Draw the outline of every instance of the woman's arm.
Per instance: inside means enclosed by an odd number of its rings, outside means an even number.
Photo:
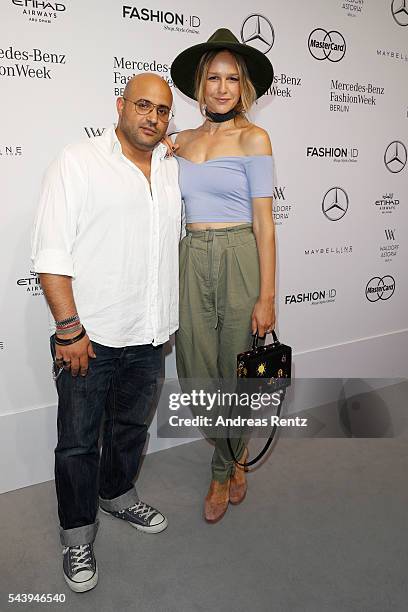
[[[258,332],[259,336],[261,337],[274,328],[275,322],[275,231],[272,210],[272,198],[253,198],[253,229],[257,244],[260,273],[260,291],[259,296],[252,313],[252,333]]]
[[[252,330],[254,334],[257,330],[260,337],[274,328],[275,322],[275,228],[273,218],[272,197],[252,198],[253,220],[253,229],[256,240],[258,252],[260,273],[260,293],[252,313]],[[269,137],[266,131],[255,125],[248,133],[244,144],[247,155],[272,155],[272,149]],[[271,176],[271,185],[273,180]]]

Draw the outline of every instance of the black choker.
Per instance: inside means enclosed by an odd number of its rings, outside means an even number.
[[[205,113],[208,118],[213,122],[217,123],[221,123],[227,121],[228,121],[236,117],[239,113],[234,109],[233,109],[226,113],[213,113],[207,109],[205,109]]]

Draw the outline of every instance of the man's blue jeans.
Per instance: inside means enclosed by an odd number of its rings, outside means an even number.
[[[58,401],[58,441],[55,451],[55,478],[60,524],[60,537],[63,545],[71,546],[93,542],[98,528],[98,495],[105,510],[122,510],[139,500],[132,481],[136,476],[147,433],[147,420],[156,388],[162,362],[162,346],[143,345],[120,348],[107,347],[92,341],[96,357],[89,360],[89,370],[86,376],[71,377],[71,371],[62,371],[57,380]],[[98,445],[101,423],[105,413],[101,454]],[[51,336],[51,353],[55,358],[55,338]]]

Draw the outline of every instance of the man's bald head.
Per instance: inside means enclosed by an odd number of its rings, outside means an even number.
[[[135,76],[129,80],[125,88],[123,96],[117,99],[117,108],[119,117],[117,129],[117,134],[120,139],[125,138],[130,145],[140,150],[151,151],[165,135],[168,127],[168,121],[164,121],[161,106],[171,110],[173,99],[171,89],[164,79],[154,73],[144,73]],[[138,108],[148,107],[149,102],[154,105],[147,113],[138,111],[134,102],[138,102]]]
[[[161,77],[153,73],[145,73],[136,75],[129,80],[125,88],[123,96],[132,100],[144,99],[148,99],[154,103],[160,104],[164,104],[171,107],[173,99],[171,90],[167,82]],[[167,101],[156,102],[151,96],[155,96],[154,95],[167,97]]]

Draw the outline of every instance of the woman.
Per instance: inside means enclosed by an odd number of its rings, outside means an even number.
[[[221,29],[215,32],[207,42],[185,50],[173,62],[171,72],[174,83],[186,95],[198,101],[204,120],[202,126],[179,133],[176,141],[180,172],[180,184],[186,212],[186,235],[182,240],[180,254],[180,326],[176,338],[176,360],[179,379],[231,379],[236,376],[236,355],[249,348],[252,334],[257,333],[262,337],[274,327],[275,242],[272,209],[273,179],[273,165],[271,144],[267,133],[247,119],[246,114],[253,102],[269,88],[273,79],[273,69],[268,59],[254,48],[241,44],[229,30]],[[229,502],[239,504],[245,496],[247,487],[245,472],[234,464],[225,438],[216,438],[212,465],[212,481],[205,500],[204,515],[208,522],[216,522],[225,514]],[[242,439],[233,439],[233,449],[240,462],[245,462],[248,454]]]

